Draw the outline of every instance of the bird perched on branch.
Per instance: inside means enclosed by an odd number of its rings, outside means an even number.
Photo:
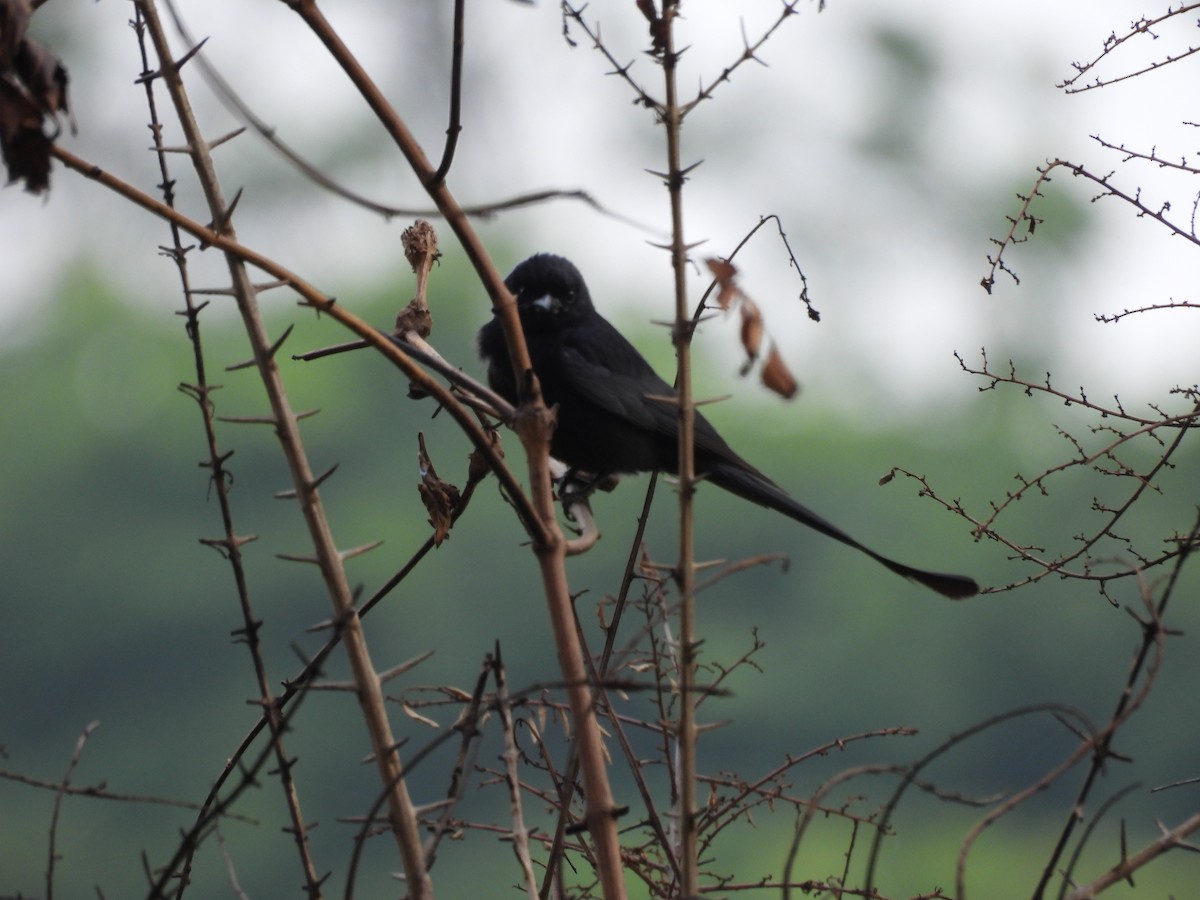
[[[596,311],[581,273],[570,261],[558,256],[538,253],[518,265],[504,282],[516,299],[529,354],[547,406],[555,408],[556,422],[551,441],[551,455],[574,469],[598,478],[612,474],[654,471],[677,472],[679,429],[677,409],[669,400],[676,393],[622,335]],[[977,583],[968,577],[920,570],[892,560],[863,545],[836,526],[797,502],[776,484],[735,453],[702,414],[694,417],[694,455],[696,475],[742,498],[777,511],[825,535],[857,549],[895,573],[953,599],[961,599],[978,593]],[[479,331],[478,345],[492,390],[517,405],[519,392],[499,319],[495,317]]]

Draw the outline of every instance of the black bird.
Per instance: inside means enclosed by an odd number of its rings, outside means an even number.
[[[573,468],[595,476],[650,471],[677,472],[678,424],[676,407],[660,399],[676,393],[622,335],[596,311],[581,273],[570,261],[558,256],[538,253],[518,265],[504,282],[516,299],[527,346],[546,404],[556,408],[556,424],[551,441],[551,455]],[[740,497],[776,511],[862,552],[897,574],[956,600],[978,593],[977,583],[968,577],[924,571],[895,562],[866,547],[829,522],[797,502],[762,473],[737,455],[699,412],[694,418],[694,454],[696,475]],[[500,323],[495,317],[479,331],[478,343],[491,388],[513,404],[519,403],[517,386]]]

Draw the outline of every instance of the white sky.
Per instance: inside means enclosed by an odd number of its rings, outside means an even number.
[[[1196,163],[1197,133],[1180,92],[1196,84],[1193,61],[1112,88],[1067,98],[1053,86],[1134,18],[1164,10],[1122,0],[1015,0],[1002,4],[904,0],[832,0],[823,14],[804,3],[761,52],[696,112],[685,128],[685,161],[701,160],[686,194],[687,239],[708,241],[698,254],[726,254],[762,214],[780,214],[824,322],[812,325],[795,298],[800,288],[769,228],[740,256],[744,286],[765,310],[771,332],[805,388],[805,402],[870,419],[971,401],[976,391],[950,355],[956,349],[973,361],[984,344],[994,360],[1029,360],[1033,377],[1048,355],[1063,387],[1086,384],[1091,394],[1158,399],[1171,384],[1195,382],[1196,312],[1176,310],[1099,326],[1091,314],[1173,299],[1196,301],[1196,248],[1112,201],[1088,204],[1096,189],[1061,173],[1042,212],[1052,214],[1070,200],[1090,218],[1082,244],[1033,243],[1007,257],[1023,278],[1019,289],[1002,275],[992,298],[978,287],[991,246],[1040,162],[1060,155],[1117,174],[1123,187],[1171,204],[1177,220],[1189,222],[1197,179],[1123,164],[1090,141],[1089,134]],[[469,0],[465,129],[451,182],[462,203],[477,202],[547,187],[582,188],[629,218],[662,228],[668,217],[666,192],[643,170],[662,167],[661,134],[581,33],[575,50],[565,44],[555,4]],[[399,159],[323,52],[284,5],[270,0],[179,0],[193,32],[210,37],[206,52],[248,101],[290,144],[359,190],[391,203],[425,204]],[[164,229],[89,182],[58,170],[48,201],[9,190],[0,196],[1,350],[50,326],[57,280],[71,261],[86,253],[151,314],[168,316],[177,305],[172,269],[154,254]],[[241,236],[342,298],[375,267],[395,273],[401,220],[387,224],[307,186],[255,137],[244,137],[218,152],[228,195],[249,178],[260,178],[239,206]],[[51,43],[67,34],[89,50],[66,57],[80,132],[65,142],[73,151],[149,189],[155,181],[127,4],[55,0],[36,16],[33,31]],[[670,316],[669,268],[643,232],[562,201],[481,226],[503,270],[537,249],[564,253],[581,266],[601,310],[628,323]],[[446,28],[429,17],[427,4],[343,0],[328,13],[435,157],[445,125]],[[740,52],[742,27],[752,40],[777,16],[779,3],[690,0],[684,5],[685,93],[710,80]],[[659,70],[641,51],[645,30],[631,3],[596,0],[586,11],[620,60],[634,60],[633,75],[657,96]],[[735,381],[734,324],[716,322],[701,335],[706,390],[756,395],[758,387]],[[876,39],[883,30],[929,45],[929,91],[910,96]],[[1109,74],[1197,43],[1193,16],[1113,57]],[[197,81],[193,101],[214,135],[237,124]],[[879,134],[907,138],[908,153],[898,161],[871,149]],[[432,74],[417,53],[431,44],[441,48]]]

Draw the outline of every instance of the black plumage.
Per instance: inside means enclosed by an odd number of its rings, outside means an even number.
[[[534,373],[538,377],[546,404],[556,408],[556,421],[550,452],[567,465],[595,476],[650,471],[676,472],[678,461],[678,423],[676,407],[660,398],[673,396],[676,391],[659,376],[641,355],[595,308],[579,269],[562,257],[539,253],[518,265],[504,282],[516,298]],[[919,570],[884,557],[796,501],[761,472],[737,455],[699,412],[694,418],[694,457],[696,474],[733,494],[779,512],[860,551],[897,574],[958,600],[978,593],[978,586],[970,577]],[[495,317],[479,332],[479,348],[492,389],[514,404],[518,402],[518,390],[500,323]]]

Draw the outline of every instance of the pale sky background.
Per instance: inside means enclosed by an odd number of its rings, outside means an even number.
[[[800,286],[769,226],[740,256],[743,285],[764,309],[770,330],[804,387],[803,402],[867,422],[972,403],[976,382],[959,373],[953,350],[974,362],[984,344],[994,360],[1028,361],[1031,378],[1051,359],[1056,379],[1100,398],[1119,388],[1126,403],[1159,399],[1173,383],[1193,383],[1198,329],[1192,310],[1131,317],[1118,326],[1095,324],[1092,314],[1195,297],[1196,248],[1112,200],[1090,205],[1094,187],[1060,173],[1040,213],[1085,215],[1081,241],[1038,240],[1007,256],[1023,279],[1019,288],[1002,274],[991,298],[979,286],[992,245],[1042,161],[1058,156],[1086,163],[1190,220],[1196,180],[1143,165],[1124,165],[1088,135],[1196,162],[1197,129],[1182,124],[1196,79],[1192,61],[1104,90],[1067,97],[1054,86],[1140,15],[1160,15],[1162,4],[1028,0],[996,4],[899,0],[833,0],[824,12],[805,2],[758,54],[766,67],[749,62],[687,121],[684,161],[702,160],[684,199],[688,241],[706,240],[698,255],[727,253],[762,214],[779,213],[824,321],[813,325],[796,299]],[[660,230],[668,220],[667,193],[645,170],[663,167],[662,133],[577,29],[578,48],[567,47],[555,4],[468,0],[464,130],[450,184],[464,204],[550,187],[587,190],[611,210]],[[192,31],[210,38],[205,51],[248,102],[294,147],[353,188],[389,203],[425,205],[404,164],[318,44],[283,4],[266,0],[178,0]],[[51,328],[57,280],[72,260],[88,255],[149,315],[170,316],[178,304],[173,268],[154,253],[166,229],[102,189],[60,169],[45,201],[9,188],[0,200],[0,247],[5,275],[0,293],[0,350]],[[227,194],[255,178],[238,211],[240,236],[348,302],[373,269],[396,273],[401,218],[390,223],[309,186],[255,136],[246,135],[218,152]],[[156,180],[126,3],[53,0],[34,19],[33,31],[65,56],[79,131],[65,146],[149,190]],[[671,313],[669,268],[645,232],[568,201],[504,216],[480,226],[503,271],[537,249],[567,254],[582,268],[600,309],[624,323],[666,319]],[[434,158],[446,123],[448,34],[427,3],[345,2],[324,6]],[[681,83],[685,98],[738,56],[744,31],[753,41],[778,15],[779,3],[689,0],[679,38],[688,49]],[[586,13],[650,93],[660,94],[659,69],[643,52],[645,28],[628,3],[592,2]],[[703,388],[757,397],[762,389],[736,379],[735,321],[716,321],[701,336]],[[1132,42],[1102,70],[1113,75],[1196,43],[1194,16]],[[237,125],[193,71],[193,101],[212,136]],[[914,93],[880,37],[916,47],[928,66]],[[202,218],[186,173],[176,160],[186,208]],[[470,365],[473,348],[442,348]],[[706,280],[691,280],[697,298]]]

